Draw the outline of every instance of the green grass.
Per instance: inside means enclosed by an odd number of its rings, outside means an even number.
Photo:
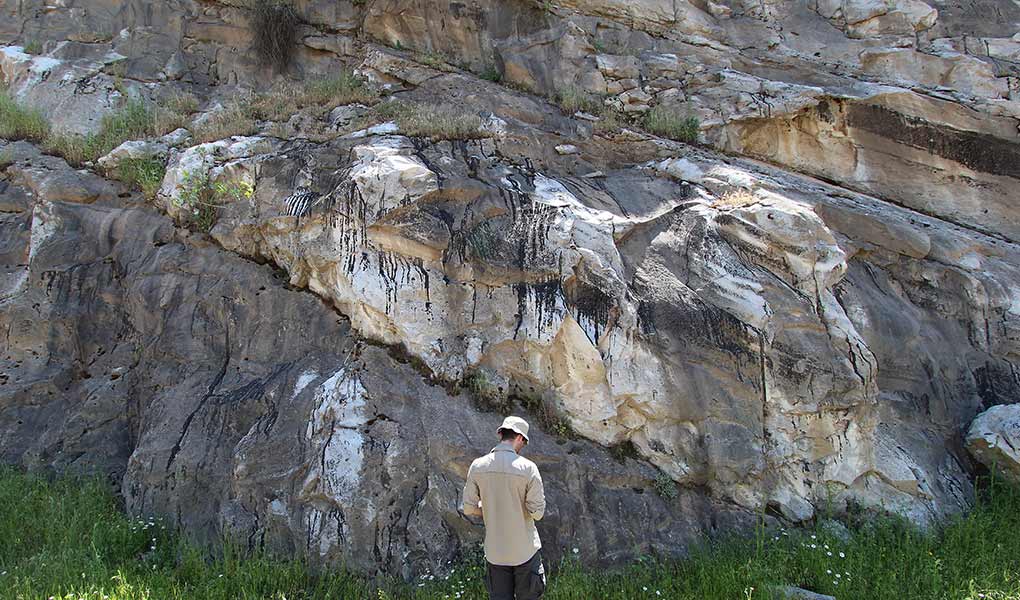
[[[341,570],[314,571],[300,561],[277,559],[262,553],[247,555],[225,542],[210,556],[156,520],[130,520],[121,513],[110,487],[98,479],[44,478],[0,466],[0,600],[136,600],[317,599],[335,598],[440,599],[461,591],[460,598],[483,599],[482,562],[477,550],[447,578],[437,576],[406,584],[380,580],[370,582]],[[758,531],[754,538],[717,542],[695,550],[689,560],[661,562],[645,556],[623,569],[599,570],[582,567],[571,553],[550,576],[547,600],[665,598],[725,600],[774,597],[775,586],[791,584],[846,599],[891,600],[1019,600],[1020,588],[1020,490],[1001,484],[985,485],[973,512],[926,533],[892,517],[852,519],[852,537],[844,542],[828,528]]]
[[[0,137],[13,141],[24,140],[39,142],[46,138],[50,129],[48,121],[40,111],[21,106],[4,90],[0,89]]]
[[[687,114],[679,108],[662,105],[657,105],[644,115],[643,126],[646,131],[658,136],[689,143],[697,141],[700,130],[700,122],[698,118]]]
[[[0,90],[0,138],[11,140],[27,140],[41,144],[45,151],[65,158],[71,166],[79,167],[104,155],[125,141],[160,136],[184,124],[186,115],[174,108],[151,104],[138,100],[130,100],[122,107],[104,116],[98,132],[88,135],[54,131],[41,112],[21,105],[11,98],[5,90]]]
[[[150,200],[154,199],[161,186],[166,170],[165,164],[162,160],[154,159],[129,159],[121,162],[117,167],[116,178],[140,190],[146,198]]]
[[[43,53],[43,47],[42,43],[38,40],[33,39],[26,42],[22,50],[27,54],[38,55]]]

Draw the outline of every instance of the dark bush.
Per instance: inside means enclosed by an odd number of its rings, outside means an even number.
[[[253,48],[261,66],[271,66],[280,71],[285,71],[292,61],[297,44],[297,37],[301,19],[293,5],[287,0],[251,0],[250,26],[253,37]]]

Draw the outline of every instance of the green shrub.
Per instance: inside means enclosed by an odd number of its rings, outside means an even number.
[[[297,47],[297,37],[301,19],[290,0],[251,0],[249,23],[253,41],[253,49],[261,66],[270,66],[284,72],[291,64]]]
[[[700,130],[700,122],[698,118],[687,113],[678,108],[664,105],[659,105],[646,112],[643,122],[644,129],[650,133],[673,140],[691,143],[697,141]]]
[[[20,140],[26,140],[34,142],[40,142],[46,138],[50,130],[49,123],[40,111],[21,106],[4,90],[0,90],[0,137],[13,141]]]
[[[678,490],[675,481],[666,474],[660,472],[654,481],[653,486],[656,492],[663,498],[667,500],[674,500],[678,495]]]

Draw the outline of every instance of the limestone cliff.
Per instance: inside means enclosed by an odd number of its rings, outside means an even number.
[[[2,142],[3,378],[0,382],[0,454],[6,462],[74,470],[97,468],[119,479],[129,512],[166,515],[201,535],[224,529],[248,542],[408,576],[454,557],[481,532],[455,510],[469,458],[485,451],[507,406],[537,423],[529,454],[542,468],[551,504],[539,531],[551,551],[577,546],[588,559],[615,560],[652,549],[679,553],[700,537],[749,526],[760,512],[791,522],[806,522],[823,505],[894,510],[923,523],[968,507],[975,467],[962,444],[973,416],[990,406],[1015,403],[1020,386],[1020,235],[1015,206],[1020,178],[1020,7],[1005,1],[930,5],[920,0],[819,2],[387,0],[295,2],[294,54],[285,65],[260,62],[251,2],[0,0],[0,71],[13,99],[44,110],[54,127],[87,135],[130,98],[157,103],[187,92],[196,104],[181,130],[159,139],[131,141],[80,170],[26,142]],[[292,86],[350,70],[385,98],[310,112],[296,90],[232,137],[211,126],[285,81]],[[151,201],[107,175],[139,156],[167,162]],[[696,145],[658,137],[653,117],[670,109],[690,117]],[[195,184],[229,190],[196,232]],[[462,135],[428,135],[429,121],[464,119]]]

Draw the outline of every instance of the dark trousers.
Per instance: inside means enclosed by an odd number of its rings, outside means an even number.
[[[523,564],[516,566],[504,566],[487,563],[486,586],[491,600],[539,600],[544,593],[546,585],[545,569],[542,563],[541,552],[537,550],[532,558]]]

